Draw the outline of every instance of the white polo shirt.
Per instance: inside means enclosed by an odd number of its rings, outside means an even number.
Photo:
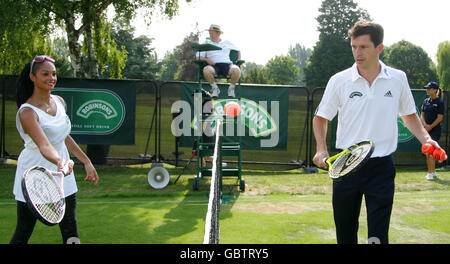
[[[336,148],[341,149],[345,149],[353,144],[366,140],[370,140],[374,142],[375,147],[372,157],[381,157],[386,156],[394,152],[397,148],[398,134],[397,117],[416,113],[416,107],[405,72],[389,67],[380,61],[381,67],[381,71],[370,87],[367,80],[362,77],[358,72],[356,63],[350,68],[338,73],[331,77],[327,85],[322,99],[316,111],[316,115],[331,121],[338,113],[338,122],[336,138]]]
[[[215,45],[221,48],[221,50],[215,50],[202,52],[198,52],[197,55],[202,57],[209,58],[215,63],[226,63],[230,64],[233,62],[230,60],[229,53],[230,55],[230,50],[239,50],[234,44],[229,41],[225,40],[226,41],[218,42],[213,42],[212,40],[211,44]]]

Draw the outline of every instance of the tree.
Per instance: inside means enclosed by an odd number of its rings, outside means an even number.
[[[296,63],[300,70],[299,75],[298,75],[296,84],[300,85],[304,85],[303,79],[304,77],[304,70],[303,70],[306,66],[307,60],[311,54],[312,50],[301,45],[297,43],[296,45],[290,47],[288,51],[288,54],[298,62]]]
[[[354,62],[350,46],[350,42],[348,36],[348,31],[358,20],[371,20],[367,11],[358,7],[358,5],[351,0],[324,0],[319,10],[320,14],[317,18],[319,24],[318,29],[319,33],[319,40],[316,44],[304,70],[305,76],[305,80],[308,86],[325,86],[329,78],[334,74],[351,66]]]
[[[257,63],[250,62],[246,62],[241,68],[241,80],[243,83],[260,84],[266,84],[268,83],[267,76],[267,70],[265,66],[256,64]]]
[[[102,17],[96,20],[93,24],[93,39],[85,41],[83,47],[83,53],[88,55],[89,69],[89,77],[94,78],[98,78],[100,74],[104,74],[107,70],[110,78],[114,78],[118,79],[122,78],[122,71],[125,67],[128,53],[124,46],[118,47],[116,41],[112,38],[111,29],[111,24],[107,21],[105,13]],[[97,71],[100,70],[100,73]]]
[[[60,37],[53,39],[52,45],[53,51],[51,52],[52,56],[55,60],[55,66],[57,70],[57,73],[58,77],[73,77],[73,72],[70,61],[69,60],[68,45],[66,39]]]
[[[384,54],[385,63],[395,68],[402,70],[407,74],[409,83],[412,88],[421,88],[430,81],[437,80],[437,77],[434,64],[429,56],[422,48],[404,40],[398,42],[385,49]]]
[[[319,87],[324,87],[327,83],[330,77],[336,73],[350,67],[354,62],[352,53],[349,42],[332,36],[328,36],[317,43],[311,55],[308,60],[307,65],[304,69],[305,77],[304,79],[308,86]]]
[[[51,47],[51,42],[49,37],[52,27],[46,27],[50,20],[37,9],[30,6],[26,0],[0,0],[0,74],[19,74],[25,64],[30,62],[36,54],[46,54],[50,55]]]
[[[449,91],[450,89],[450,41],[444,41],[439,44],[437,54],[437,60],[438,64],[437,69],[437,74],[439,78],[440,86],[443,90]]]
[[[200,33],[196,24],[196,29],[184,38],[182,43],[174,48],[171,52],[167,52],[161,64],[160,79],[165,80],[196,81],[198,78],[198,65],[193,62],[196,55],[194,50],[192,46],[199,43],[199,37]]]
[[[179,58],[181,55],[181,50],[175,49],[171,52],[167,52],[162,61],[161,62],[160,72],[159,76],[160,80],[171,81],[175,80],[175,76],[178,69],[179,63]]]
[[[274,58],[270,59],[266,66],[267,73],[267,77],[269,84],[283,84],[281,85],[295,84],[297,80],[298,75],[300,71],[299,67],[296,65],[297,61],[290,56],[286,55],[281,55]]]
[[[195,51],[192,47],[192,45],[199,42],[199,38],[200,32],[197,30],[196,32],[192,32],[187,36],[184,39],[182,44],[176,47],[177,50],[179,50],[179,63],[177,71],[175,74],[175,79],[182,81],[194,81],[198,79],[198,66],[192,61],[195,57]]]
[[[318,24],[319,22],[318,30],[320,33],[320,38],[332,36],[344,40],[348,40],[348,31],[358,20],[365,19],[369,20],[370,17],[367,11],[361,8],[352,0],[324,0],[319,10],[320,14],[317,18]]]
[[[40,27],[47,28],[52,28],[48,26],[57,25],[65,29],[67,37],[71,62],[75,77],[86,77],[83,67],[85,57],[89,66],[89,72],[87,75],[92,78],[98,78],[98,68],[104,65],[114,63],[114,68],[109,71],[116,71],[121,69],[124,65],[125,57],[108,37],[105,31],[108,32],[108,27],[105,14],[108,7],[114,7],[115,14],[129,24],[137,9],[144,9],[147,13],[147,18],[150,18],[154,10],[158,10],[163,14],[170,18],[177,14],[178,8],[178,0],[83,0],[71,1],[49,0],[30,0],[28,1],[17,1],[26,12],[19,12],[19,17],[15,20],[20,21],[36,20]],[[6,5],[17,6],[16,0],[3,0]],[[83,43],[80,43],[80,36],[83,36]],[[22,24],[17,22],[16,26]],[[100,54],[98,58],[95,53]],[[86,57],[82,56],[83,51]],[[188,2],[192,0],[185,0]]]
[[[112,38],[120,49],[127,51],[127,60],[124,68],[122,72],[123,77],[131,79],[156,79],[158,73],[160,69],[160,64],[158,61],[157,55],[154,48],[151,47],[152,39],[143,35],[136,38],[134,36],[135,28],[119,22],[114,24],[112,30]]]
[[[137,9],[144,9],[149,19],[154,10],[158,10],[169,18],[173,17],[178,12],[178,0],[73,0],[69,1],[53,0],[1,0],[3,14],[11,5],[20,12],[5,15],[6,19],[1,18],[2,23],[13,17],[12,21],[17,23],[5,27],[11,35],[16,36],[14,27],[22,27],[22,21],[35,21],[31,24],[44,32],[52,32],[54,25],[64,28],[67,36],[70,58],[75,77],[83,77],[98,78],[99,74],[98,69],[104,70],[104,65],[109,65],[110,75],[118,76],[125,65],[126,52],[119,51],[115,43],[110,37],[110,24],[106,18],[106,11],[109,6],[114,7],[115,14],[129,24]],[[88,157],[94,158],[99,157],[99,164],[105,161],[100,157],[107,157],[109,146],[105,148],[94,145],[88,145],[87,150]],[[83,67],[85,57],[90,71],[86,74]],[[32,28],[26,26],[18,31],[25,33]],[[43,38],[37,34],[33,40]],[[83,35],[83,44],[79,41]]]

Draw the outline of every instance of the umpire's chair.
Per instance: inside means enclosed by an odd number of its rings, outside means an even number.
[[[204,67],[208,65],[208,63],[204,61],[197,59],[196,60],[192,61],[198,65],[198,82],[200,90],[202,87],[202,80],[204,80],[203,69]],[[229,56],[232,63],[236,65],[241,69],[241,65],[245,63],[245,61],[238,58],[239,51],[235,50],[230,50]],[[238,81],[236,85],[236,95],[238,94],[238,91],[240,91],[242,73],[241,76]],[[217,75],[214,77],[217,79],[225,79],[229,80],[231,76]],[[235,97],[237,98],[241,98],[237,96]]]
[[[236,133],[234,137],[231,137],[231,141],[221,143],[221,158],[234,156],[236,160],[236,166],[232,166],[228,165],[221,169],[222,176],[231,176],[237,176],[239,182],[238,185],[241,191],[245,191],[245,181],[242,177],[242,162],[241,139]],[[199,185],[199,180],[205,176],[211,176],[211,168],[203,165],[202,158],[206,156],[213,156],[213,151],[214,143],[209,143],[203,142],[202,136],[198,136],[197,139],[198,144],[197,159],[197,174],[193,182],[193,189],[198,191]],[[204,80],[203,72],[203,68],[208,65],[205,61],[197,59],[193,61],[198,65],[198,91],[202,91],[202,80]],[[230,60],[240,68],[245,61],[238,59],[238,50],[230,50]],[[217,46],[207,44],[194,45],[194,49],[201,50],[210,50],[217,49]],[[231,100],[239,101],[241,97],[240,95],[241,77],[240,77],[236,86],[236,98]],[[240,122],[240,118],[227,118],[227,122],[233,123]],[[215,79],[230,79],[230,76],[215,75]],[[199,123],[198,127],[202,127],[201,123],[205,117],[202,113],[198,118]],[[220,178],[220,185],[222,188],[222,177]],[[204,99],[211,101],[212,97]],[[199,94],[201,99],[202,93]]]

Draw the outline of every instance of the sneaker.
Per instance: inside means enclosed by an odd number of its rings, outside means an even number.
[[[230,85],[230,87],[228,89],[228,97],[233,97],[234,99],[235,95],[235,87]]]
[[[427,180],[433,180],[437,178],[437,176],[435,172],[431,173],[428,173],[426,177]]]
[[[217,96],[221,93],[220,92],[219,88],[213,88],[212,91],[212,97],[219,97]]]

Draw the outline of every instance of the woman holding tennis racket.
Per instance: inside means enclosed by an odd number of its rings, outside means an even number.
[[[316,111],[313,124],[317,150],[313,160],[316,165],[323,168],[328,168],[324,160],[329,157],[326,141],[328,122],[338,115],[338,123],[336,137],[336,149],[346,149],[360,141],[373,141],[374,149],[370,159],[355,173],[341,181],[333,181],[333,210],[338,244],[358,242],[358,223],[363,195],[367,211],[368,243],[388,243],[388,235],[390,219],[393,204],[395,185],[395,168],[392,153],[396,150],[398,138],[398,131],[397,120],[399,115],[405,125],[422,144],[429,143],[438,148],[438,143],[432,139],[422,125],[416,112],[416,108],[406,75],[403,71],[389,67],[378,59],[383,50],[383,28],[378,24],[368,21],[359,21],[349,31],[352,51],[355,62],[352,67],[336,74],[330,78],[321,101]]]
[[[65,102],[61,97],[50,94],[56,84],[57,79],[54,59],[44,55],[36,57],[24,67],[18,80],[17,89],[17,105],[19,109],[16,116],[16,126],[20,135],[24,142],[24,148],[20,154],[18,160],[13,192],[17,201],[17,226],[10,243],[14,244],[21,243],[27,243],[33,231],[37,219],[27,206],[22,190],[21,184],[22,176],[27,169],[36,165],[55,171],[61,171],[70,159],[69,152],[73,154],[77,159],[83,163],[86,171],[86,180],[98,183],[98,176],[95,168],[87,156],[70,136],[71,124],[69,119],[65,112]],[[70,163],[68,172],[63,182],[66,206],[65,215],[59,224],[64,244],[70,239],[75,242],[78,238],[76,218],[76,196],[77,188],[73,171],[73,163]]]

